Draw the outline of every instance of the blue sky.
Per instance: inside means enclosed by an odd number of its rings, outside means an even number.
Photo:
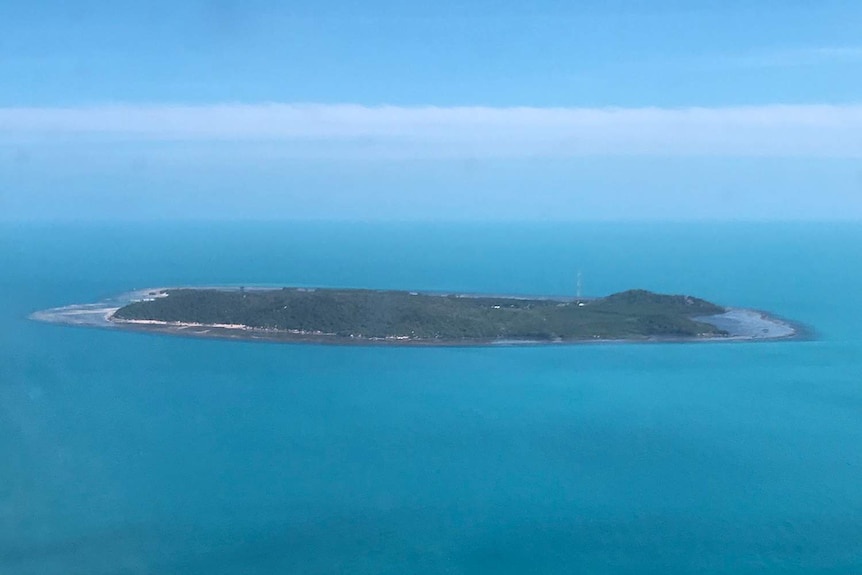
[[[862,8],[858,2],[670,2],[333,2],[295,3],[219,0],[192,2],[49,2],[6,0],[0,6],[0,214],[3,219],[161,218],[518,219],[860,219],[862,211]]]

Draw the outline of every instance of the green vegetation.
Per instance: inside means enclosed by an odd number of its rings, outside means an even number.
[[[394,339],[432,343],[483,342],[501,340],[571,341],[593,339],[666,338],[691,338],[721,335],[725,333],[713,326],[691,318],[722,313],[724,308],[697,298],[657,294],[642,290],[632,290],[597,299],[583,300],[425,294],[413,292],[357,289],[322,289],[284,288],[280,289],[169,289],[166,296],[129,304],[116,312],[114,319],[211,324],[239,324],[294,339],[321,337],[356,340]]]

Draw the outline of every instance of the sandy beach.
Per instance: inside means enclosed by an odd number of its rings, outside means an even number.
[[[708,323],[728,332],[728,336],[722,339],[735,340],[769,340],[789,338],[798,335],[799,329],[788,322],[770,316],[763,311],[739,308],[731,308],[723,314],[696,318],[696,320]]]

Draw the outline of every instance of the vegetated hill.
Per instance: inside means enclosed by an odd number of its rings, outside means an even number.
[[[613,294],[594,301],[593,304],[596,309],[606,308],[616,313],[631,313],[635,314],[656,313],[676,313],[688,316],[704,316],[723,313],[725,308],[702,299],[684,295],[673,295],[659,294],[640,289],[634,289]]]
[[[623,338],[668,337],[679,338],[722,335],[722,331],[711,325],[696,321],[692,317],[722,313],[724,308],[697,298],[657,294],[643,290],[632,290],[597,299],[579,302],[574,300],[426,294],[413,292],[357,289],[333,289],[284,288],[267,290],[167,289],[167,296],[129,304],[116,312],[115,318],[122,320],[150,320],[207,324],[239,324],[260,329],[325,334],[356,339],[408,338],[412,340],[450,341],[619,339]]]

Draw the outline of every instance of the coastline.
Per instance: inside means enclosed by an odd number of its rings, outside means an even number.
[[[380,338],[339,336],[332,333],[257,328],[240,324],[207,324],[188,322],[169,322],[154,320],[124,320],[113,317],[117,310],[129,303],[164,296],[166,290],[183,288],[161,287],[135,290],[101,302],[86,304],[77,304],[37,311],[28,316],[31,320],[66,325],[103,328],[191,337],[267,342],[341,345],[420,347],[445,347],[574,345],[606,343],[702,343],[761,342],[806,339],[810,338],[810,331],[799,324],[780,318],[761,310],[728,307],[722,314],[692,318],[698,321],[708,323],[728,332],[728,335],[696,337],[649,336],[629,338],[594,338],[563,340],[479,339],[448,340],[436,339],[413,339],[407,336],[391,336]],[[456,294],[460,297],[480,297],[485,294]],[[240,289],[237,287],[213,287],[208,289]],[[494,296],[518,298],[523,296]],[[249,287],[245,289],[273,289]]]

